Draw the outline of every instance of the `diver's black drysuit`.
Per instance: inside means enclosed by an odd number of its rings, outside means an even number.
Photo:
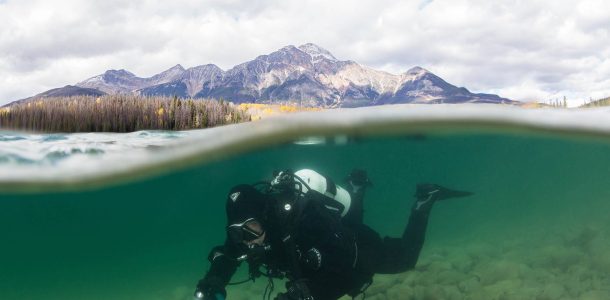
[[[247,260],[252,274],[262,265],[266,266],[271,276],[285,275],[289,280],[287,288],[291,282],[304,282],[314,300],[333,300],[347,294],[354,296],[360,293],[372,280],[373,274],[390,274],[403,272],[413,268],[416,263],[423,245],[428,220],[429,210],[412,210],[407,226],[401,238],[381,238],[377,232],[362,223],[362,204],[363,192],[351,195],[356,204],[346,217],[342,218],[324,206],[324,195],[312,190],[305,194],[306,199],[298,214],[293,215],[287,220],[283,215],[281,201],[270,201],[279,205],[266,209],[266,219],[262,222],[267,234],[265,241],[272,247],[265,254]],[[249,251],[244,244],[237,244],[227,239],[224,245],[216,247],[212,250],[208,258],[211,263],[210,269],[198,285],[198,289],[209,294],[221,293],[226,295],[225,288],[241,262],[236,259]],[[282,299],[301,300],[298,296],[290,297],[287,292]],[[288,241],[283,241],[288,236]]]

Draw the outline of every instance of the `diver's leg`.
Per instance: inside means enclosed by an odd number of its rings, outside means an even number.
[[[383,244],[386,260],[377,268],[376,273],[382,273],[386,274],[399,273],[414,268],[424,244],[426,231],[431,210],[435,202],[440,200],[471,195],[473,193],[452,190],[433,184],[418,184],[415,195],[416,199],[411,209],[411,213],[406,227],[401,238],[391,238],[387,237],[383,240]]]
[[[345,224],[352,225],[358,225],[363,223],[364,205],[363,203],[366,190],[368,187],[372,186],[372,183],[368,177],[367,172],[361,169],[353,169],[346,179],[348,184],[348,188],[351,198],[351,203],[349,211],[347,215],[343,219]]]
[[[423,246],[431,205],[424,207],[416,205],[423,199],[418,199],[413,206],[408,222],[407,226],[401,238],[394,238],[386,237],[382,239],[377,232],[364,224],[360,223],[356,224],[352,223],[350,227],[355,234],[358,247],[358,260],[357,269],[364,274],[370,273],[390,274],[400,273],[413,268],[419,256],[419,254]]]
[[[408,270],[414,268],[417,261],[425,240],[425,236],[429,217],[429,211],[420,211],[412,209],[407,225],[401,238],[396,238],[384,237],[382,244],[382,255],[384,259],[375,269],[375,273],[386,274],[391,274],[400,273]]]

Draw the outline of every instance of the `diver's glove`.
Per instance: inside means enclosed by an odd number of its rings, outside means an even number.
[[[276,189],[283,190],[289,190],[294,188],[294,172],[290,169],[286,169],[288,170],[278,171],[274,171],[273,177],[275,178],[271,181],[271,186]]]
[[[276,296],[275,300],[314,300],[314,298],[311,294],[307,285],[307,279],[298,279],[300,280],[291,281],[286,283],[286,287],[287,291],[286,293],[281,293]]]
[[[194,294],[194,299],[197,300],[225,300],[226,298],[226,294],[220,293],[214,293],[214,294],[207,292],[199,291],[201,290],[197,289],[196,290]]]
[[[365,170],[359,169],[353,169],[346,179],[346,180],[350,185],[354,193],[358,192],[362,189],[367,187],[372,186],[372,183],[368,177],[367,173]]]
[[[238,258],[238,260],[244,260],[248,262],[249,270],[249,274],[252,279],[260,277],[264,273],[261,273],[260,268],[263,263],[265,256],[271,248],[269,245],[258,245],[254,244],[254,245],[249,246],[246,254]]]
[[[194,299],[197,300],[224,300],[226,299],[225,295],[220,293],[212,294],[206,293],[196,290],[194,295]]]
[[[211,300],[224,300],[226,297],[226,292],[221,283],[219,278],[215,276],[205,276],[207,277],[199,281],[196,288],[194,295],[194,299]]]
[[[245,259],[250,263],[260,263],[271,249],[272,248],[268,245],[260,245],[255,244],[248,246],[248,250],[247,250]],[[241,259],[241,257],[237,259]]]

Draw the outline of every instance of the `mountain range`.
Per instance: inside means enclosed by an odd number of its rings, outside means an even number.
[[[404,73],[396,75],[370,68],[349,60],[345,61],[337,59],[328,51],[314,44],[309,43],[297,47],[287,46],[269,54],[259,56],[252,60],[238,65],[226,71],[213,64],[207,64],[186,69],[179,64],[150,78],[141,78],[126,70],[109,70],[104,73],[77,83],[38,94],[34,98],[58,96],[118,94],[120,93],[153,96],[175,96],[183,98],[220,98],[236,103],[283,103],[290,102],[302,105],[330,108],[339,107],[352,107],[404,103],[506,103],[513,104],[518,102],[490,94],[472,93],[465,88],[452,85],[422,67],[414,67]]]

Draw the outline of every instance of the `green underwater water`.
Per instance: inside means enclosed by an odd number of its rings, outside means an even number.
[[[349,142],[306,145],[289,144],[266,149],[140,181],[89,191],[41,194],[0,194],[0,299],[190,299],[197,280],[200,279],[208,266],[206,258],[211,247],[224,241],[224,201],[230,186],[269,178],[274,170],[312,168],[340,183],[353,167],[366,169],[374,184],[365,197],[365,222],[383,235],[400,235],[406,223],[416,183],[431,182],[476,193],[468,198],[438,202],[432,213],[425,246],[417,269],[402,280],[380,278],[380,283],[410,286],[392,294],[386,289],[372,286],[368,299],[530,299],[530,296],[510,298],[511,292],[496,292],[507,297],[490,297],[489,287],[499,282],[510,282],[520,289],[541,289],[530,293],[540,299],[597,299],[604,296],[610,286],[610,143],[556,136],[477,133],[477,132],[453,133],[354,139]],[[253,288],[247,284],[230,290],[228,299],[259,299],[260,287]],[[460,296],[425,291],[426,286],[437,287],[442,285],[459,287]],[[548,284],[556,283],[564,287],[559,296],[539,297],[548,294]],[[461,288],[473,273],[478,279],[480,287]],[[513,276],[495,274],[517,264],[519,271]],[[458,273],[455,280],[440,276],[443,270]],[[583,286],[570,288],[564,280],[581,282]],[[408,276],[425,278],[426,274],[436,274],[422,282]],[[456,267],[467,258],[469,267]],[[451,262],[451,267],[443,267],[442,261]],[[527,276],[528,269],[539,275]],[[233,279],[243,279],[242,273]]]

